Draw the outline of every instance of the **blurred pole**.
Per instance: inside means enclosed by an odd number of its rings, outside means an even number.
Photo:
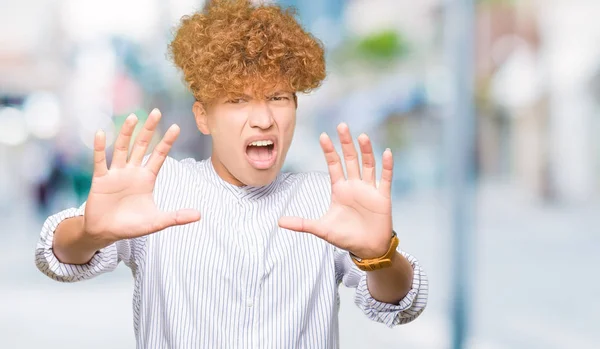
[[[447,154],[449,179],[450,225],[453,248],[451,255],[452,261],[452,305],[451,309],[452,333],[452,349],[466,349],[470,333],[469,323],[471,292],[471,279],[473,262],[473,210],[472,181],[474,173],[474,99],[473,95],[474,73],[474,0],[447,0],[445,10],[445,50],[450,76],[450,88],[452,92],[446,117]]]

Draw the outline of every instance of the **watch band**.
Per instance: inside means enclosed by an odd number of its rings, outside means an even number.
[[[350,253],[351,258],[360,270],[367,271],[372,271],[387,268],[392,266],[392,258],[395,254],[399,243],[399,240],[395,231],[393,231],[390,246],[386,254],[380,257],[371,259],[362,259]]]

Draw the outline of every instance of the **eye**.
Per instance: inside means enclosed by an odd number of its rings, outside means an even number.
[[[238,104],[246,102],[247,101],[243,98],[234,98],[229,100],[225,103],[232,104]]]
[[[290,99],[286,96],[273,96],[269,98],[269,100],[274,101],[281,101],[288,100]]]

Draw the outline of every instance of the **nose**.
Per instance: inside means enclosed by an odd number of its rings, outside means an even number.
[[[268,129],[273,125],[274,121],[272,113],[267,103],[263,102],[259,102],[254,104],[250,113],[249,118],[249,126],[253,128]]]

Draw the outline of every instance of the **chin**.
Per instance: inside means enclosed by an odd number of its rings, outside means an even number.
[[[245,177],[242,181],[245,185],[255,187],[259,187],[266,186],[272,183],[276,178],[279,172],[279,167],[274,167],[267,170],[259,170],[252,168],[248,171],[250,175]]]

